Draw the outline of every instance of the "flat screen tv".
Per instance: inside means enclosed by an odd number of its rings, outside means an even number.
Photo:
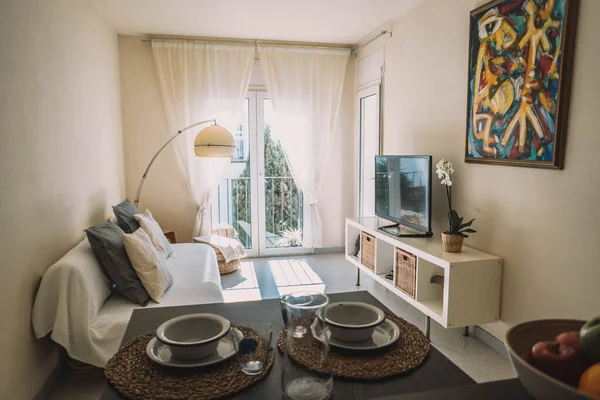
[[[432,157],[424,155],[420,156],[375,156],[375,215],[396,224],[379,227],[386,232],[398,236],[431,236],[431,205]]]

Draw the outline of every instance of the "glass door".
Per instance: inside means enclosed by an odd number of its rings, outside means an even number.
[[[380,154],[380,85],[378,84],[362,90],[357,93],[359,116],[359,208],[359,216],[364,217],[375,216],[375,156]]]
[[[294,182],[282,147],[271,128],[272,114],[271,104],[265,91],[248,91],[243,112],[236,130],[233,134],[236,146],[236,153],[229,163],[217,189],[213,195],[212,212],[213,229],[233,227],[237,232],[239,239],[250,256],[308,253],[308,250],[302,247],[302,232],[306,209],[302,193]]]
[[[255,186],[256,162],[256,98],[249,93],[245,100],[243,110],[239,118],[236,130],[232,131],[236,147],[236,151],[226,168],[212,199],[212,228],[213,232],[217,230],[225,231],[232,228],[236,230],[240,241],[250,256],[258,256],[258,236],[257,203]]]
[[[311,250],[302,246],[305,215],[308,209],[301,191],[295,182],[283,149],[277,137],[277,132],[273,130],[273,123],[274,117],[272,105],[266,91],[257,92],[258,138],[257,142],[259,155],[258,164],[259,177],[258,184],[258,198],[260,219],[259,232],[260,255],[300,254],[307,253]]]

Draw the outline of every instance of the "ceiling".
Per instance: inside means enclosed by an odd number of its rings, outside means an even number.
[[[402,15],[422,0],[92,0],[102,10],[119,34],[151,34],[270,40],[354,44],[362,39],[383,24]]]

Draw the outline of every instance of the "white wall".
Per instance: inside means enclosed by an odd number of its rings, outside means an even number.
[[[31,325],[31,310],[35,293],[42,275],[47,268],[83,238],[83,229],[101,222],[112,213],[110,206],[119,202],[124,192],[123,161],[116,33],[90,1],[72,0],[23,0],[2,2],[0,13],[0,158],[0,189],[0,252],[2,259],[0,266],[0,312],[2,316],[2,339],[0,343],[0,399],[29,399],[38,392],[58,360],[58,353],[44,340],[35,340]]]
[[[563,171],[485,165],[465,164],[463,160],[465,142],[469,12],[483,2],[471,0],[428,0],[394,22],[393,37],[385,41],[384,154],[433,154],[435,162],[443,157],[453,162],[456,170],[454,192],[457,211],[467,218],[477,218],[473,226],[479,232],[466,240],[466,244],[504,258],[500,323],[484,326],[500,339],[509,326],[524,320],[554,317],[589,318],[600,312],[598,223],[600,219],[600,176],[594,167],[600,142],[600,126],[597,121],[598,96],[600,84],[596,74],[600,70],[599,33],[595,17],[600,15],[600,1],[582,0],[581,5],[573,77],[570,120],[567,138],[566,166]],[[445,204],[442,188],[436,181],[434,188],[434,229],[437,235],[446,227]]]
[[[119,44],[125,161],[126,191],[129,197],[133,199],[140,178],[146,165],[155,152],[171,134],[167,127],[166,118],[150,45],[141,41],[142,37],[130,36],[119,36]],[[348,68],[338,129],[329,163],[319,207],[324,228],[323,239],[323,247],[341,247],[344,242],[344,218],[352,213],[352,199],[351,195],[352,175],[353,118],[354,96],[353,88],[354,78],[353,61]],[[140,202],[140,209],[147,208],[151,210],[163,228],[175,230],[178,241],[190,241],[196,210],[183,177],[177,165],[174,149],[170,147],[164,150],[154,164],[145,184]],[[253,87],[265,85],[261,75],[255,71],[251,83]]]

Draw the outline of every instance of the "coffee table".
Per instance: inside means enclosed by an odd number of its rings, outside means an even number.
[[[400,376],[372,382],[334,379],[333,399],[366,399],[470,384],[475,383],[470,377],[432,346],[426,360],[418,369]],[[144,309],[135,309],[123,338],[123,344],[140,335],[155,331],[160,324],[176,316],[192,313],[213,313],[221,315],[239,325],[254,321],[268,321],[274,326],[274,339],[282,325],[280,306],[278,298],[253,302],[208,304]],[[277,350],[275,361],[268,377],[230,399],[282,399],[281,378],[282,357]],[[376,306],[388,313],[392,312],[366,291],[348,292],[349,293],[328,294],[331,301],[362,301]],[[107,381],[101,397],[102,400],[122,399]]]

